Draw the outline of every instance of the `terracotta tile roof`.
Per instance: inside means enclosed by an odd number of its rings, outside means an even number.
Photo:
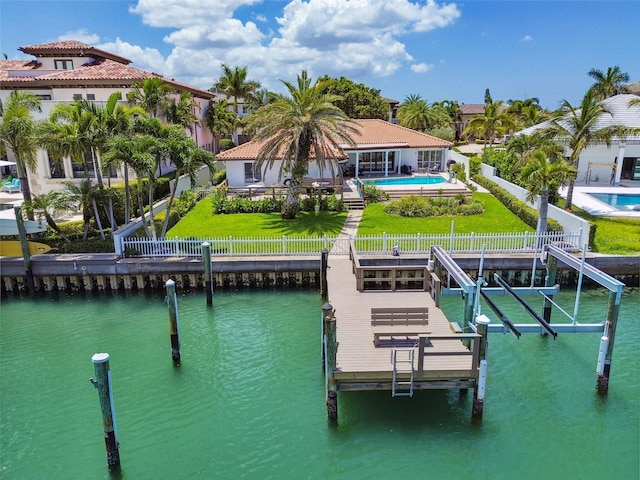
[[[56,50],[67,49],[65,50],[74,49],[88,49],[92,48],[91,46],[82,42],[75,40],[63,40],[61,41],[51,42],[25,46],[20,47],[20,50],[26,53],[30,53],[26,50]]]
[[[39,68],[41,64],[34,60],[30,61],[22,60],[0,60],[0,81],[9,79],[9,71],[21,71],[19,70],[30,71]],[[12,76],[12,80],[14,79]]]
[[[252,140],[231,149],[216,154],[216,160],[254,160],[258,155],[265,142],[263,141]],[[334,157],[347,157],[343,152],[338,151],[334,152]],[[314,155],[312,151],[312,158]]]
[[[106,58],[88,59],[88,62],[75,70],[43,71],[41,75],[34,76],[32,71],[29,75],[21,76],[9,75],[9,71],[36,70],[41,64],[34,61],[0,60],[0,80],[3,88],[9,88],[13,85],[31,84],[35,88],[39,87],[68,86],[84,85],[84,83],[117,86],[130,85],[150,77],[160,77],[178,90],[187,90],[199,98],[211,99],[216,96],[210,92],[177,81],[167,79],[157,74],[149,72]]]
[[[63,41],[52,42],[19,47],[19,50],[25,53],[37,56],[70,55],[107,58],[123,64],[130,64],[131,60],[112,53],[101,50],[79,41],[73,40],[65,40]]]
[[[354,120],[359,130],[359,134],[351,135],[357,145],[356,149],[368,149],[376,145],[397,145],[397,148],[447,148],[452,146],[452,143],[444,140],[379,119],[363,119],[359,120]],[[345,150],[353,150],[354,147],[344,145]]]
[[[352,136],[357,146],[343,145],[344,151],[392,148],[450,148],[453,143],[378,119],[365,119],[363,120],[354,120],[360,132]],[[264,142],[251,141],[215,155],[217,160],[255,160]]]

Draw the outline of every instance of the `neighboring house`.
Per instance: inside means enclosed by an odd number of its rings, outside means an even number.
[[[388,105],[389,111],[388,121],[395,124],[399,123],[399,120],[397,118],[397,112],[400,105],[400,102],[396,100],[384,97],[381,99]]]
[[[613,138],[610,147],[603,143],[587,147],[579,156],[577,181],[584,182],[610,180],[613,185],[618,185],[621,180],[633,180],[640,181],[640,135],[634,135],[624,138]],[[611,114],[603,114],[593,127],[599,129],[607,126],[622,125],[633,128],[640,128],[640,105],[629,106],[630,101],[639,97],[631,94],[623,94],[610,97],[602,101]],[[530,135],[547,126],[548,121],[517,132],[515,135]],[[567,148],[566,154],[567,158],[571,153]]]
[[[484,114],[485,110],[485,103],[481,104],[460,104],[461,118],[461,132],[467,129],[469,121],[475,116]],[[508,107],[502,104],[499,109],[499,113],[504,112]],[[473,137],[472,135],[469,137]]]
[[[47,118],[53,106],[62,102],[73,102],[77,99],[86,99],[98,103],[106,101],[113,92],[120,92],[122,100],[126,102],[126,97],[132,85],[150,77],[160,77],[177,91],[186,91],[192,93],[202,109],[195,114],[202,118],[206,105],[215,95],[210,92],[130,66],[130,60],[74,40],[63,41],[20,47],[20,51],[37,57],[33,60],[0,60],[0,98],[4,103],[13,90],[29,91],[42,99],[42,113],[33,113],[34,119],[38,120]],[[68,158],[55,158],[42,149],[37,153],[37,167],[35,172],[29,172],[29,180],[32,193],[42,194],[56,189],[62,181],[84,178],[84,167]],[[210,132],[198,124],[192,133],[187,131],[201,147],[212,144],[213,140]],[[122,172],[110,172],[112,182],[118,182],[122,177]],[[13,152],[9,152],[9,160],[12,160]]]
[[[355,145],[341,144],[342,152],[336,152],[335,156],[343,173],[354,176],[367,175],[385,176],[398,173],[444,171],[448,162],[450,149],[453,143],[378,119],[353,120],[359,130],[359,134],[352,135]],[[280,165],[277,161],[272,170],[256,171],[254,164],[262,143],[251,141],[217,155],[217,160],[225,162],[228,184],[232,187],[246,186],[258,181],[268,185],[283,184],[287,177],[278,178]],[[320,173],[316,164],[312,162],[309,167],[308,177],[321,178]],[[330,172],[324,171],[324,178],[330,178]]]

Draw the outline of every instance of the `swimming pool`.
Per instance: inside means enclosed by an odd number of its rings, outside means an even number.
[[[588,193],[588,195],[618,210],[624,211],[633,210],[640,210],[640,194],[630,194],[608,193]]]
[[[365,180],[364,183],[368,185],[385,186],[419,185],[431,185],[443,183],[446,181],[442,176],[437,175],[435,176],[421,176],[401,177],[393,178],[375,179]]]

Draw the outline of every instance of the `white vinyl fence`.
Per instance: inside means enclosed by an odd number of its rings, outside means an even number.
[[[547,232],[536,241],[535,234],[528,232],[518,233],[447,234],[433,235],[420,234],[408,235],[395,235],[387,234],[367,236],[311,237],[252,237],[196,238],[152,239],[131,237],[121,240],[122,251],[126,256],[165,257],[177,256],[196,257],[201,256],[201,244],[206,241],[211,245],[212,256],[217,257],[240,256],[298,256],[319,255],[325,248],[333,254],[346,255],[349,251],[349,242],[353,239],[358,252],[366,254],[389,254],[396,248],[400,253],[413,254],[428,254],[431,245],[439,245],[453,253],[479,253],[484,247],[486,252],[505,253],[532,252],[536,245],[552,244],[568,251],[579,251],[581,233]]]

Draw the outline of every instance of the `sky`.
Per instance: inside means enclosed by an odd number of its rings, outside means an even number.
[[[593,81],[587,72],[617,66],[630,76],[630,82],[640,81],[640,0],[507,1],[473,0],[446,2],[429,0],[7,0],[0,0],[0,51],[10,59],[33,58],[18,51],[18,47],[72,38],[132,60],[133,66],[208,90],[221,74],[220,64],[248,67],[248,77],[272,91],[285,92],[281,80],[293,82],[304,68],[314,79],[321,75],[342,76],[379,90],[382,96],[401,101],[410,94],[418,94],[427,101],[457,100],[461,103],[483,103],[487,87],[496,102],[536,97],[545,108],[556,109],[564,99],[577,106]]]

